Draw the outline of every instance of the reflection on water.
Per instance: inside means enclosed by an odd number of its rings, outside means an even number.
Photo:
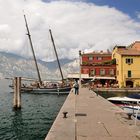
[[[24,131],[23,126],[24,126],[22,118],[22,111],[20,110],[16,110],[15,109],[14,114],[12,117],[12,121],[11,128],[13,128],[13,132],[12,130],[13,134],[13,135],[16,139],[20,139],[18,140],[22,139],[22,135],[21,135],[23,132]]]
[[[52,124],[67,96],[66,95],[60,96],[56,95],[38,94],[30,94],[26,93],[22,94],[22,109],[20,110],[13,110],[12,108],[13,94],[9,92],[12,89],[7,89],[8,85],[7,81],[0,81],[0,111],[0,118],[1,122],[0,127],[0,140],[44,140],[44,139],[50,128]]]

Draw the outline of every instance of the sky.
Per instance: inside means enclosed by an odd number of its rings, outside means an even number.
[[[127,14],[133,18],[137,19],[137,12],[140,12],[140,6],[139,8],[140,2],[139,0],[126,0],[128,1],[124,0],[88,0],[85,2],[89,2],[94,3],[101,6],[106,5],[108,5],[110,7],[114,7],[119,10],[125,13],[126,14]]]
[[[136,41],[140,41],[140,0],[121,0],[64,0],[26,0],[0,0],[0,51],[4,51],[14,53],[23,56],[32,57],[26,28],[25,23],[23,16],[25,13],[27,20],[35,52],[37,58],[47,61],[51,61],[55,59],[55,57],[49,32],[51,28],[59,58],[67,58],[71,59],[78,58],[78,53],[80,49],[83,52],[88,52],[104,50],[105,51],[112,48],[116,45],[123,45],[127,46]]]

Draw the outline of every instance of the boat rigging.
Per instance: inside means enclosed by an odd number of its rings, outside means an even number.
[[[51,93],[64,94],[68,94],[70,91],[71,90],[71,86],[69,85],[64,83],[64,80],[60,64],[58,57],[58,56],[55,45],[51,30],[50,28],[49,30],[52,42],[54,49],[58,64],[62,79],[62,83],[56,82],[58,83],[43,81],[42,82],[41,78],[37,62],[33,46],[30,33],[27,21],[25,14],[24,13],[24,18],[26,26],[27,32],[27,33],[29,40],[31,48],[32,51],[35,64],[38,76],[38,81],[35,81],[35,83],[31,83],[30,86],[25,85],[21,87],[22,92],[39,93]],[[10,87],[13,88],[13,86]]]
[[[35,64],[38,76],[38,79],[41,86],[42,84],[42,82],[39,70],[36,58],[34,50],[32,41],[31,36],[28,25],[25,13],[24,16],[24,18],[27,31],[27,33],[29,40],[31,48],[32,51]]]
[[[62,80],[62,83],[64,83],[64,79],[61,67],[58,56],[55,45],[52,33],[51,29],[49,29],[49,31],[51,38],[53,46],[55,53],[57,59],[58,65],[60,72]]]

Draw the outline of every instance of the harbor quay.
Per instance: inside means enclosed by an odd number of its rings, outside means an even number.
[[[120,92],[125,93],[139,93],[140,92],[140,88],[90,88],[95,92],[116,92],[116,93]]]
[[[70,92],[60,111],[53,124],[45,139],[46,140],[139,140],[140,138],[140,124],[138,120],[136,125],[134,119],[135,118],[129,119],[128,117],[122,109],[115,105],[111,103],[93,91],[88,89],[89,88],[80,88],[79,91],[79,95],[75,95],[73,89]]]

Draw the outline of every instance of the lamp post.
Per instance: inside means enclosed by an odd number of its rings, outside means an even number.
[[[81,50],[79,50],[79,83],[81,87]]]

